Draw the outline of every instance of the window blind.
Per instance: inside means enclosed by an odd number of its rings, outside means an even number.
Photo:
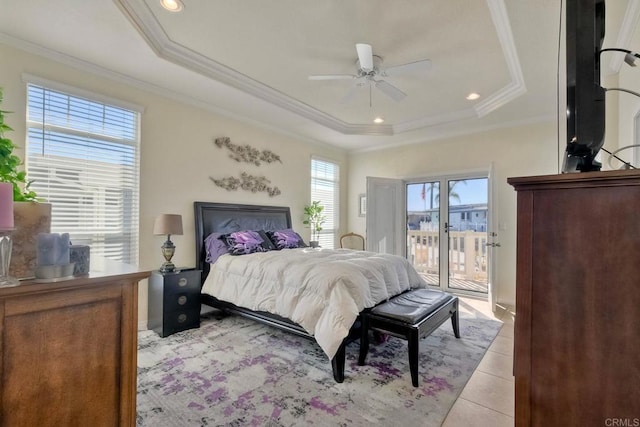
[[[28,179],[33,181],[31,188],[43,199],[52,204],[52,232],[62,233],[69,232],[72,244],[82,244],[91,246],[91,254],[129,263],[137,264],[138,258],[139,160],[139,112],[80,97],[34,84],[28,84],[27,139],[26,167]]]
[[[321,247],[333,249],[335,246],[336,234],[339,227],[339,165],[332,162],[315,158],[311,159],[311,201],[319,201],[324,208],[324,213],[326,217],[326,221],[322,226],[323,230],[319,233],[319,243]]]

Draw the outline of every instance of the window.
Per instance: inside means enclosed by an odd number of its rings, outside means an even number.
[[[139,112],[38,85],[29,82],[28,90],[27,133],[27,154],[26,161],[28,178],[33,181],[31,188],[42,198],[52,204],[52,232],[61,233],[68,232],[73,244],[90,245],[92,254],[128,263],[138,263],[139,150]]]
[[[311,201],[319,201],[324,207],[324,212],[326,217],[326,221],[322,226],[323,230],[319,234],[319,243],[321,247],[333,249],[335,245],[336,236],[339,225],[339,168],[338,164],[328,161],[312,158],[311,163]]]

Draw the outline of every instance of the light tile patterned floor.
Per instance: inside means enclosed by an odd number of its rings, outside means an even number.
[[[460,396],[454,404],[444,422],[442,427],[465,427],[470,426],[491,427],[514,426],[514,378],[512,374],[513,366],[513,321],[514,315],[512,307],[498,307],[497,313],[492,313],[487,302],[468,298],[461,298],[460,303],[461,310],[477,310],[488,316],[494,316],[503,322],[503,327],[478,366]]]

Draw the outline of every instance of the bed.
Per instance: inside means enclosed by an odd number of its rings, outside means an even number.
[[[239,256],[223,255],[212,266],[206,260],[205,238],[212,233],[229,233],[246,230],[278,230],[291,228],[290,209],[286,207],[194,202],[197,266],[202,270],[202,302],[207,305],[261,322],[316,341],[331,360],[334,379],[338,382],[344,381],[345,345],[359,336],[359,314],[394,295],[415,287],[425,287],[425,283],[405,259],[389,255],[343,249],[334,250],[305,248],[285,249]]]

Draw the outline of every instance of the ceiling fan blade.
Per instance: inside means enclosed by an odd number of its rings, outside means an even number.
[[[327,75],[309,75],[308,78],[310,80],[348,80],[353,79],[357,77],[356,75],[344,74],[329,74]]]
[[[383,80],[378,80],[380,81],[375,81],[375,85],[377,89],[378,89],[388,96],[394,100],[398,102],[404,99],[407,95],[396,87]]]
[[[360,67],[365,71],[369,71],[373,70],[373,58],[372,49],[371,45],[367,44],[357,43],[356,48],[360,65]]]
[[[430,59],[426,59],[401,65],[390,67],[380,71],[381,76],[389,76],[404,75],[414,73],[419,73],[427,71],[431,69],[432,63]]]

